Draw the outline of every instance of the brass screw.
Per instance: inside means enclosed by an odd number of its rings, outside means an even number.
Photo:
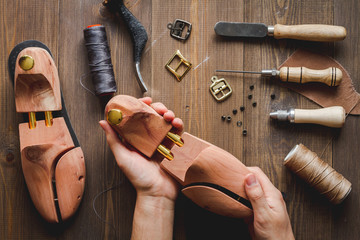
[[[36,117],[35,112],[30,112],[28,113],[29,119],[29,128],[32,129],[36,128]]]
[[[176,144],[177,146],[181,147],[185,144],[184,143],[182,139],[179,135],[169,132],[167,134],[167,138],[168,138]]]
[[[116,125],[120,124],[120,123],[122,120],[122,112],[118,109],[112,109],[108,111],[107,116],[107,122],[112,125]]]
[[[160,144],[157,148],[158,152],[159,152],[166,158],[171,161],[171,159],[172,161],[174,157],[169,149],[164,146]]]
[[[33,68],[34,64],[34,60],[31,56],[27,55],[23,55],[25,56],[20,57],[19,62],[20,67],[24,70],[27,71]]]
[[[48,128],[49,127],[53,125],[53,119],[52,112],[50,111],[46,111],[44,112],[45,114],[45,124]]]

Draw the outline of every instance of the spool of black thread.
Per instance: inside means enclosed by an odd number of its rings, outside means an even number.
[[[102,96],[114,93],[117,91],[117,88],[114,76],[113,66],[111,60],[110,50],[108,45],[105,27],[101,25],[92,25],[83,30],[84,34],[85,44],[87,49],[89,66],[91,72],[93,84],[95,89],[95,94],[98,96]]]

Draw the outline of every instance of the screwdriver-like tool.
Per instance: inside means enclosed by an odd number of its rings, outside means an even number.
[[[310,123],[322,125],[330,127],[339,128],[343,126],[345,121],[345,111],[343,107],[339,106],[330,107],[319,109],[299,109],[279,110],[270,113],[270,118],[275,119],[282,121],[289,121],[292,123]]]
[[[329,86],[337,86],[341,83],[342,79],[342,71],[339,69],[334,67],[330,67],[326,69],[321,70],[317,70],[311,69],[304,67],[282,67],[278,71],[277,69],[267,70],[262,70],[261,72],[251,71],[226,70],[214,70],[217,72],[224,72],[241,73],[260,74],[266,77],[275,77],[279,78],[282,82],[288,82],[301,83],[299,84],[310,82],[316,82],[323,83]]]

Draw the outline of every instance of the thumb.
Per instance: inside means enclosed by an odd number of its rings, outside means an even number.
[[[262,187],[257,179],[253,173],[251,173],[245,176],[245,190],[248,197],[252,205],[255,217],[257,215],[262,215],[266,214],[267,215],[269,208],[269,206],[265,198],[265,196]]]
[[[101,120],[99,123],[105,132],[106,136],[107,142],[114,155],[117,162],[120,167],[121,168],[122,168],[123,162],[127,161],[128,158],[131,153],[124,145],[121,141],[116,133],[112,128],[105,120]]]

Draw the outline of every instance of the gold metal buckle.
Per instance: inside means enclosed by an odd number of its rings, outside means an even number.
[[[232,93],[232,89],[225,79],[224,78],[218,79],[217,76],[212,76],[211,79],[212,83],[210,86],[210,91],[211,93],[218,102],[222,101],[228,98]]]
[[[191,69],[192,65],[190,62],[183,57],[179,50],[178,49],[170,60],[169,60],[165,66],[165,68],[169,70],[177,79],[179,81],[183,80],[182,79],[189,70]],[[179,58],[180,61],[179,62],[175,69],[173,69],[170,65],[172,62],[176,57]],[[184,64],[186,67],[185,71],[181,74],[180,75],[177,71],[181,65],[182,64]]]
[[[191,23],[188,22],[180,19],[176,19],[172,25],[172,23],[168,23],[167,28],[170,29],[170,35],[174,38],[181,40],[186,40],[189,36],[191,32],[192,27]],[[187,29],[187,30],[184,36],[182,36],[185,29],[186,27]]]

